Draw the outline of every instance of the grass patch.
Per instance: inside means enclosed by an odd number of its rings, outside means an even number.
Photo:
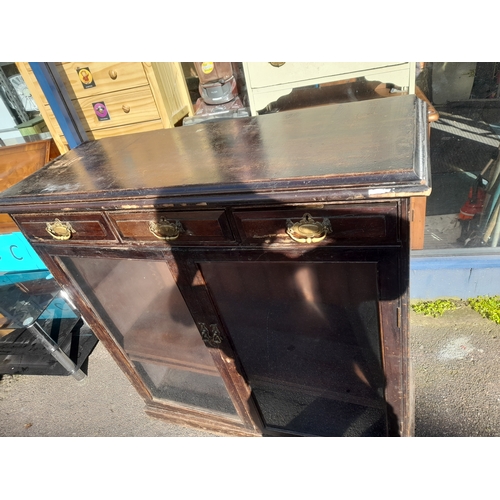
[[[486,296],[481,296],[476,298],[470,299],[469,298],[467,302],[470,307],[477,312],[483,317],[493,321],[498,324],[500,324],[500,296],[497,295],[492,297]]]
[[[457,309],[457,305],[455,301],[447,299],[440,299],[432,301],[422,301],[411,305],[412,309],[417,313],[422,314],[428,316],[436,317],[440,316],[444,314],[444,312],[453,310]]]
[[[416,313],[434,317],[442,316],[447,311],[451,311],[456,309],[460,306],[465,304],[481,315],[481,316],[494,322],[500,325],[500,295],[494,296],[480,296],[475,298],[471,298],[466,301],[445,299],[439,299],[432,301],[419,301],[410,306]]]

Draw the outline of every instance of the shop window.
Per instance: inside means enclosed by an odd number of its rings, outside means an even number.
[[[439,120],[431,124],[430,140],[431,165],[433,190],[427,202],[424,249],[488,248],[492,249],[500,247],[500,162],[499,154],[500,142],[500,63],[493,62],[469,63],[434,62],[425,64],[417,70],[417,84],[424,92],[439,113]]]
[[[43,139],[49,138],[48,129],[44,122],[37,105],[15,63],[10,63],[0,63],[0,146],[6,146]]]

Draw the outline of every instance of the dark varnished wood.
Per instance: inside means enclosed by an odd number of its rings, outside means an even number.
[[[288,300],[290,283],[293,297],[301,296],[300,309],[347,302],[351,308],[364,301],[376,303],[384,384],[383,403],[359,388],[341,396],[346,401],[365,401],[368,406],[385,408],[387,435],[411,435],[413,431],[413,404],[409,361],[408,314],[410,196],[425,196],[429,191],[425,105],[411,96],[293,111],[264,116],[105,139],[79,146],[0,196],[0,210],[11,214],[59,282],[69,293],[89,324],[144,399],[149,415],[233,435],[297,435],[299,430],[278,428],[266,422],[250,379],[236,341],[235,329],[241,304],[236,304],[230,321],[226,313],[233,295],[242,299],[252,284],[250,304],[254,303],[265,279],[269,301]],[[64,261],[79,257],[102,259],[164,262],[187,306],[210,358],[193,359],[180,341],[187,332],[184,327],[168,326],[168,332],[140,330],[124,348],[95,306],[92,292],[85,293]],[[220,374],[235,411],[233,416],[156,398],[135,367],[135,361],[152,362],[206,376]],[[288,220],[299,221],[307,212],[315,219],[328,219],[332,230],[323,241],[311,244],[292,242],[284,231]],[[183,230],[175,240],[165,241],[153,237],[147,223],[163,219],[180,223]],[[68,241],[53,240],[44,227],[55,218],[70,222],[76,231]],[[316,316],[291,316],[290,327],[304,320],[304,335],[314,342]],[[283,380],[291,388],[315,394],[314,378],[311,374],[307,385]],[[348,388],[341,379],[325,388],[337,395]],[[205,327],[214,328],[221,337],[216,342],[206,337]],[[245,311],[242,317],[259,319],[259,308]],[[257,371],[257,379],[269,383],[269,372]],[[314,275],[319,277],[316,291],[310,289]],[[132,319],[143,310],[125,311]],[[363,276],[373,284],[364,291]],[[251,332],[257,341],[262,331]],[[162,309],[155,305],[154,314]]]
[[[421,193],[428,193],[427,148],[415,149],[415,145],[425,141],[424,103],[413,96],[325,106],[238,120],[222,121],[201,125],[106,138],[99,141],[84,143],[31,176],[28,182],[21,182],[6,192],[4,199],[14,205],[26,200],[41,202],[56,201],[64,203],[70,199],[101,200],[168,197],[172,200],[184,195],[202,197],[206,203],[210,197],[256,191],[269,198],[275,193],[304,189],[329,189],[342,186],[368,186],[372,189],[388,189],[387,193],[394,193],[409,185]]]
[[[308,213],[315,221],[322,222],[326,217],[332,230],[323,241],[323,244],[341,245],[346,244],[352,245],[359,244],[366,245],[374,244],[378,245],[398,242],[397,221],[397,203],[392,204],[350,205],[329,206],[325,207],[305,206],[301,208],[288,208],[280,210],[255,210],[235,211],[234,216],[241,240],[246,243],[260,245],[265,243],[294,244],[294,242],[287,233],[287,221],[298,222]]]
[[[261,432],[255,432],[243,427],[238,427],[233,424],[216,419],[210,419],[204,418],[198,413],[194,412],[190,412],[185,409],[177,409],[152,401],[148,401],[144,411],[149,415],[153,417],[167,420],[180,425],[186,425],[218,434],[226,436],[244,437],[261,436]]]
[[[181,229],[178,237],[174,240],[167,241],[169,245],[202,244],[233,240],[224,210],[198,211],[187,211],[179,212],[175,211],[151,210],[147,211],[135,212],[130,211],[110,212],[108,216],[116,227],[122,241],[128,242],[165,244],[165,240],[157,239],[149,229],[149,221],[158,222],[164,220],[173,224],[178,222]]]
[[[231,344],[229,337],[225,334],[221,319],[213,308],[203,277],[199,270],[194,255],[183,252],[179,254],[175,253],[167,257],[168,264],[176,280],[178,286],[187,303],[191,305],[190,310],[194,320],[198,325],[202,323],[207,326],[216,325],[221,333],[221,344],[213,345],[207,342],[207,347],[216,365],[226,381],[228,391],[238,413],[247,427],[255,432],[262,432],[263,427],[251,396],[251,389],[242,374],[242,368]]]
[[[22,226],[26,236],[32,241],[59,242],[47,230],[47,223],[52,223],[58,220],[65,223],[69,223],[74,232],[72,234],[68,242],[75,243],[86,243],[90,241],[96,241],[116,242],[117,240],[109,226],[103,214],[95,212],[79,214],[56,213],[52,214],[40,214],[18,215],[14,216],[16,222]]]

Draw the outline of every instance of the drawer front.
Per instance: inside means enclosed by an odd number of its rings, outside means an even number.
[[[150,89],[147,85],[130,91],[124,91],[96,96],[83,98],[74,103],[78,115],[81,120],[86,131],[102,129],[135,123],[161,119]],[[96,105],[102,103],[105,105],[96,111]]]
[[[266,211],[249,211],[235,212],[235,221],[243,243],[252,245],[273,244],[307,244],[348,245],[370,245],[396,243],[398,239],[397,204],[393,203],[388,206],[342,206],[319,209],[310,208],[298,209],[289,209]]]
[[[102,128],[97,128],[93,130],[86,130],[89,140],[97,140],[106,137],[143,132],[162,129],[164,128],[162,120],[158,118],[155,120],[117,126],[111,126],[111,120],[109,121],[110,127]],[[53,136],[58,136],[60,141],[61,141],[67,145],[67,141],[56,119],[51,108],[47,104],[45,111],[50,118],[54,131]],[[66,150],[67,152],[70,148],[68,146]]]
[[[87,134],[90,140],[98,140],[106,137],[110,137],[122,135],[149,131],[163,129],[164,127],[161,119],[156,120],[131,124],[108,128],[98,129],[87,131]]]
[[[291,84],[309,80],[329,78],[333,80],[344,79],[358,76],[364,73],[389,67],[396,66],[402,63],[372,62],[364,63],[362,62],[312,63],[307,63],[287,62],[279,67],[272,66],[270,63],[261,62],[247,63],[247,77],[250,81],[251,88],[259,88],[276,85]]]
[[[224,211],[205,211],[183,212],[157,211],[142,211],[140,212],[112,212],[108,214],[110,219],[115,225],[120,238],[125,242],[130,242],[165,245],[165,243],[173,245],[193,245],[205,243],[232,241],[233,237]]]
[[[30,241],[35,242],[74,243],[85,243],[90,241],[94,243],[99,241],[108,242],[117,241],[105,219],[101,213],[68,214],[64,213],[57,214],[37,214],[17,215],[13,216],[16,221],[21,227]]]
[[[71,99],[77,99],[112,92],[135,88],[149,84],[141,62],[130,63],[110,62],[64,62],[57,66],[59,73]],[[89,74],[82,73],[83,68],[89,68]]]

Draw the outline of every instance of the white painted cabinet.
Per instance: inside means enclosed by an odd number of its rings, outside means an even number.
[[[391,83],[400,87],[407,87],[410,94],[415,93],[415,62],[309,62],[305,63],[297,62],[276,63],[262,62],[248,62],[243,63],[251,112],[254,116],[267,105],[280,97],[288,94],[295,88],[337,81],[363,77],[370,81],[380,81],[386,83]]]

